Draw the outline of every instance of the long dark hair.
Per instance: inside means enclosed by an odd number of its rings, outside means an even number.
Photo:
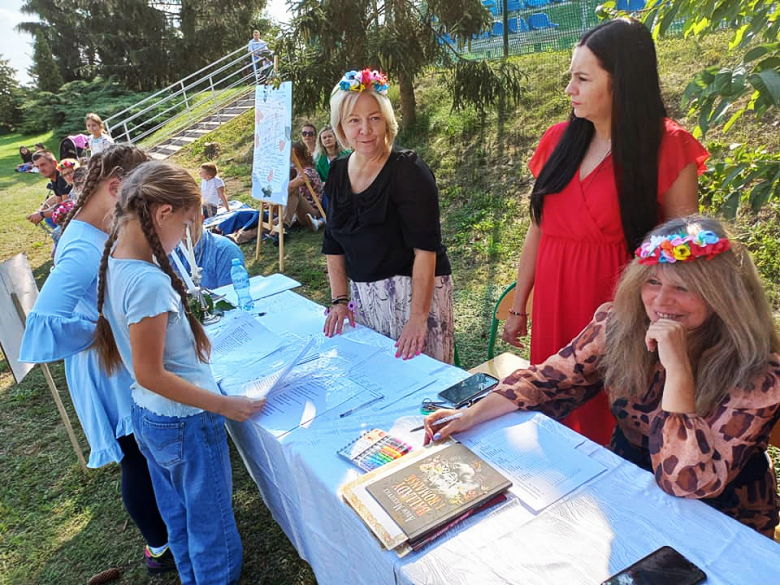
[[[169,204],[175,210],[199,205],[201,200],[200,188],[189,173],[181,167],[162,161],[149,161],[140,165],[123,180],[117,204],[111,233],[105,245],[99,269],[97,302],[99,315],[92,346],[96,348],[103,368],[109,375],[117,370],[121,360],[113,333],[107,320],[102,314],[106,295],[106,274],[108,267],[108,259],[123,225],[132,219],[137,219],[159,267],[171,279],[171,284],[181,299],[193,336],[198,357],[203,362],[208,362],[211,345],[201,324],[189,309],[187,290],[182,280],[174,271],[164,250],[155,228],[152,216],[154,205]]]
[[[610,74],[612,91],[611,126],[611,141],[613,165],[624,235],[629,254],[637,247],[646,233],[658,225],[658,157],[667,113],[661,95],[656,53],[651,33],[642,23],[634,19],[623,18],[606,22],[587,32],[578,42],[577,47],[585,46],[595,55],[603,69]],[[559,142],[538,176],[531,194],[530,211],[536,225],[541,225],[544,197],[562,191],[577,172],[595,132],[593,124],[588,120],[576,117],[572,111],[568,124]]]

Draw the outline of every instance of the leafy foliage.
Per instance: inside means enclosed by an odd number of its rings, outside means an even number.
[[[458,111],[469,105],[473,105],[481,112],[498,105],[499,101],[504,98],[509,98],[510,103],[516,105],[526,90],[524,86],[526,76],[517,64],[503,59],[497,64],[485,61],[458,60],[453,67],[454,73],[448,83],[453,95],[453,110]]]
[[[0,56],[0,130],[10,131],[14,129],[18,123],[21,115],[20,104],[21,97],[19,88],[15,78],[15,70],[10,66],[9,62]]]
[[[764,147],[755,148],[744,144],[726,144],[711,142],[707,148],[716,162],[710,165],[700,181],[703,203],[718,211],[729,219],[734,219],[742,205],[748,205],[754,213],[758,213],[780,189],[780,155],[767,153]]]
[[[56,92],[64,83],[58,67],[53,57],[50,46],[45,36],[38,34],[35,38],[33,57],[33,65],[30,70],[30,74],[36,82],[38,89],[43,92]]]
[[[244,0],[236,2],[217,0],[78,0],[69,3],[58,0],[25,0],[21,8],[24,13],[38,16],[38,20],[21,23],[17,28],[47,40],[59,71],[65,82],[112,77],[132,90],[147,91],[167,85],[246,44],[251,36],[252,27],[264,33],[272,32],[272,23],[259,17],[268,0]],[[53,91],[50,86],[42,89]]]
[[[57,93],[43,92],[30,92],[21,107],[24,117],[21,127],[22,132],[32,134],[53,130],[56,138],[61,139],[66,136],[84,132],[84,116],[90,111],[99,111],[102,117],[107,117],[134,104],[144,98],[148,94],[129,91],[116,81],[98,78],[91,81],[74,81],[64,84]]]
[[[497,83],[507,82],[513,88],[517,86],[521,76],[518,70],[510,66],[480,68],[466,63],[442,41],[444,33],[448,33],[461,44],[490,25],[492,18],[479,0],[431,0],[426,3],[418,3],[411,0],[300,0],[291,4],[296,15],[290,28],[276,45],[276,52],[285,56],[281,66],[283,76],[294,81],[296,106],[303,111],[310,111],[327,103],[334,86],[346,70],[366,67],[382,69],[398,82],[404,125],[413,124],[416,113],[414,81],[426,68],[434,64],[458,65],[450,75],[455,77],[450,86],[457,93],[459,105],[470,103],[482,108],[495,104]]]

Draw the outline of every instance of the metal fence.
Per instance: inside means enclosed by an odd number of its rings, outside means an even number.
[[[465,57],[477,59],[491,59],[504,57],[504,43],[506,42],[509,55],[517,55],[569,50],[574,46],[583,33],[600,23],[595,10],[604,0],[507,0],[504,12],[504,0],[482,0],[482,4],[491,12],[494,21],[490,31],[483,33],[477,38],[469,39],[464,47],[459,47],[456,40],[445,34],[443,41],[448,43]],[[645,0],[617,0],[616,9],[638,14],[645,6]]]

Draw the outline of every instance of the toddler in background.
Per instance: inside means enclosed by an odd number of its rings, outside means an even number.
[[[95,113],[88,113],[85,118],[86,129],[89,135],[88,147],[92,155],[100,153],[107,149],[110,145],[115,144],[113,140],[104,130],[103,120]]]
[[[204,218],[208,218],[216,215],[220,202],[229,211],[229,205],[225,193],[225,185],[223,180],[217,176],[218,170],[216,166],[212,163],[205,163],[200,166],[199,175],[201,182],[202,210]]]

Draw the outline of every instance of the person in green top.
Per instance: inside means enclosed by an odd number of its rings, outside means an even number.
[[[352,152],[348,149],[342,149],[338,143],[332,128],[326,125],[320,132],[317,139],[314,153],[315,167],[323,183],[327,180],[327,178],[331,162],[337,157]]]

